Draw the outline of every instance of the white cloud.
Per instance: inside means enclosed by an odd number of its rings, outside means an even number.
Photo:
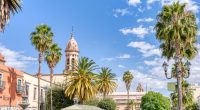
[[[197,36],[200,36],[200,30],[198,30]]]
[[[111,57],[108,58],[103,58],[100,60],[105,61],[109,61],[107,62],[112,61],[115,59]]]
[[[140,72],[136,70],[130,70],[134,76],[134,79],[135,81],[143,83],[143,85],[149,84],[148,85],[148,87],[151,88],[157,88],[161,89],[166,88],[166,81],[164,77],[163,79],[158,77],[157,78],[155,77],[151,74],[146,74],[148,73],[145,74]]]
[[[151,22],[155,20],[152,18],[140,18],[142,19],[138,19],[137,22]]]
[[[114,13],[113,16],[117,18],[117,17],[122,16],[123,16],[131,14],[131,12],[126,8],[122,9],[114,9]]]
[[[0,44],[0,53],[3,53],[1,54],[5,57],[6,63],[6,65],[22,70],[25,70],[31,62],[32,63],[34,63],[32,62],[37,60],[38,59],[30,56],[23,55],[25,54],[22,52],[15,51],[7,48],[4,46]]]
[[[126,35],[131,34],[135,35],[140,38],[144,38],[144,36],[150,33],[151,32],[152,32],[150,27],[146,28],[141,25],[139,27],[131,28],[123,28],[119,30],[122,34]]]
[[[147,0],[146,4],[147,2],[147,8],[148,10],[153,8],[152,7],[151,5],[156,2],[159,2],[161,0]]]
[[[127,68],[123,65],[119,64],[118,67],[121,68]]]
[[[143,13],[145,9],[141,7],[139,7],[138,10],[139,12]]]
[[[100,59],[103,61],[107,61],[108,62],[118,59],[127,59],[131,58],[131,55],[129,54],[122,54],[122,55],[114,57],[109,57]]]
[[[132,56],[129,54],[124,54],[119,56],[116,58],[124,59],[128,59]]]
[[[145,42],[131,42],[128,44],[128,48],[129,47],[137,48],[139,52],[141,52],[145,58],[146,57],[154,56],[157,55],[155,56],[160,56],[161,54],[160,50],[156,48],[155,47],[155,46]]]
[[[161,1],[159,0],[147,0],[147,4],[149,5],[155,3],[153,2]]]
[[[198,25],[200,21],[198,17],[196,18],[196,22]]]
[[[139,0],[128,0],[128,4],[131,6],[138,6],[136,5],[141,3],[141,1]]]
[[[155,58],[151,60],[146,60],[144,61],[145,67],[149,67],[148,71],[146,72],[148,73],[155,77],[156,78],[162,78],[164,80],[165,78],[164,71],[162,67],[163,62],[167,60],[160,57],[158,58],[159,57]],[[191,83],[199,83],[200,76],[199,71],[200,73],[200,53],[198,53],[196,57],[194,59],[190,61],[191,63],[190,71],[191,75],[190,76],[187,80]],[[168,74],[170,74],[172,66],[175,63],[173,62],[175,61],[171,60],[167,62],[169,66],[168,69]],[[200,51],[200,44],[197,44],[198,51]],[[171,79],[173,80],[168,80],[171,81],[175,81],[175,79]]]

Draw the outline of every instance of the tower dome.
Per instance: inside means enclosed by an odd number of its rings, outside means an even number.
[[[68,43],[66,48],[66,52],[79,52],[78,44],[77,43],[72,34],[71,37]]]

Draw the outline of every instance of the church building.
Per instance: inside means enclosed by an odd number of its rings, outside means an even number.
[[[79,54],[79,50],[78,45],[75,39],[73,34],[71,34],[71,36],[67,44],[65,51],[65,55],[66,59],[65,63],[65,67],[63,71],[63,73],[59,74],[54,74],[53,77],[53,81],[51,82],[56,83],[63,84],[65,82],[67,75],[67,73],[73,71],[74,69],[74,67],[77,63],[78,65]],[[41,78],[45,80],[50,81],[50,74],[42,74],[42,77]]]

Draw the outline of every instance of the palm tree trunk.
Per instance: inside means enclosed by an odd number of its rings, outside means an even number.
[[[181,78],[182,74],[181,69],[181,64],[180,51],[180,47],[177,41],[176,46],[176,50],[177,48],[176,53],[176,55],[174,55],[178,58],[177,61],[178,59],[176,66],[177,66],[176,75],[177,73],[177,78],[178,92],[178,110],[183,110],[182,105],[182,89]]]
[[[105,99],[106,95],[107,94],[103,93],[103,99]]]
[[[129,90],[127,90],[128,100],[128,110],[130,109],[129,102]]]
[[[50,110],[53,110],[53,106],[52,97],[52,85],[53,73],[53,68],[50,68],[50,95],[51,105],[50,109],[51,108]]]
[[[41,71],[41,67],[42,57],[42,53],[39,53],[39,57],[38,60],[39,64],[37,78],[38,76],[38,110],[40,110],[40,85]]]

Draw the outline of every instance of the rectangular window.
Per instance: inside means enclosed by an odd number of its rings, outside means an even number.
[[[33,101],[34,100],[36,100],[37,88],[35,86],[34,91]]]
[[[20,91],[22,90],[21,85],[21,79],[18,79],[17,86],[17,90]]]
[[[3,86],[3,76],[4,75],[0,74],[0,86]]]
[[[0,74],[0,82],[2,79],[2,74]]]
[[[41,103],[43,103],[44,99],[43,101],[44,97],[43,99],[43,89],[41,89],[41,98],[40,96],[41,100]]]
[[[41,98],[43,98],[43,89],[41,89]]]
[[[26,96],[29,96],[29,85],[27,83],[26,88]]]

